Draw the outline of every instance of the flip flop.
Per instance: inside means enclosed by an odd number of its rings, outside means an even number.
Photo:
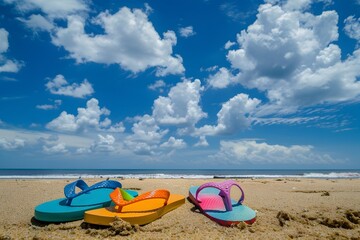
[[[240,185],[233,180],[228,180],[223,182],[219,183],[212,182],[206,183],[200,186],[194,186],[190,187],[189,194],[189,198],[201,211],[205,215],[212,220],[220,224],[220,225],[229,226],[233,224],[237,224],[241,222],[252,224],[256,219],[256,212],[250,208],[242,204],[244,200],[244,193]],[[238,201],[231,199],[230,192],[232,186],[235,186],[239,188],[242,194],[242,195]]]
[[[84,212],[88,210],[109,206],[110,206],[111,202],[109,195],[115,188],[123,186],[119,182],[110,180],[99,182],[89,187],[83,180],[79,179],[69,184],[64,187],[64,193],[66,198],[62,198],[46,202],[43,203],[35,207],[35,212],[34,216],[36,220],[47,222],[65,222],[79,220],[84,217]],[[137,191],[127,190],[128,194],[134,197],[138,196]],[[76,187],[82,190],[76,194]]]
[[[145,225],[159,218],[165,214],[177,208],[185,203],[185,197],[177,194],[170,194],[170,192],[166,190],[156,190],[142,194],[132,200],[126,201],[127,193],[123,190],[117,187],[110,195],[111,198],[116,206],[112,206],[88,211],[85,212],[84,221],[88,223],[107,226],[117,218],[119,218],[132,224]]]

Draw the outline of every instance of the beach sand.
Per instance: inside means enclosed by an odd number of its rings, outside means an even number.
[[[155,221],[145,226],[132,226],[120,221],[115,223],[113,227],[102,227],[90,226],[80,221],[58,224],[41,224],[33,219],[34,207],[42,202],[63,197],[63,187],[72,180],[56,180],[52,179],[36,180],[12,180],[0,180],[0,211],[0,240],[7,239],[32,239],[36,240],[49,239],[209,239],[360,239],[360,179],[237,179],[238,183],[242,186],[245,192],[245,199],[244,204],[257,211],[257,221],[252,225],[241,224],[231,227],[223,227],[212,221],[197,211],[192,203],[187,200],[185,204]],[[136,189],[141,193],[155,189],[167,189],[171,192],[188,196],[188,190],[191,185],[201,185],[210,179],[122,179],[123,188]],[[90,186],[101,179],[86,179]],[[220,178],[210,181],[222,181]]]

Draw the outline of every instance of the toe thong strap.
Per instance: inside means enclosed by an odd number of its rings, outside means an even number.
[[[232,209],[232,205],[231,201],[230,192],[232,186],[235,186],[239,188],[242,194],[238,202],[240,205],[244,200],[244,192],[238,183],[233,180],[229,180],[222,182],[218,183],[214,182],[209,182],[202,185],[197,189],[195,199],[200,202],[198,198],[199,193],[204,189],[207,188],[215,188],[219,190],[220,190],[219,194],[223,199],[225,207],[227,211],[231,211]]]
[[[91,191],[95,189],[104,188],[108,188],[113,189],[123,186],[119,182],[111,180],[107,180],[105,181],[99,182],[89,187],[82,179],[79,179],[69,184],[64,187],[64,194],[66,198],[66,205],[70,205],[73,199],[83,194]],[[76,193],[76,187],[80,188],[81,190],[80,192]]]
[[[126,200],[124,196],[123,190],[119,188],[116,188],[110,195],[110,197],[115,204],[119,207],[118,211],[121,211],[122,207],[141,201],[143,201],[149,199],[156,199],[156,198],[165,200],[164,205],[166,205],[170,195],[170,192],[166,190],[162,190],[160,189],[147,192],[136,197],[130,200]]]

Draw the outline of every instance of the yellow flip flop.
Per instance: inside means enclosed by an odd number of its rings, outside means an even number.
[[[136,224],[142,225],[147,224],[159,218],[165,214],[177,208],[185,203],[185,197],[177,194],[170,194],[169,191],[160,189],[151,191],[134,198],[128,196],[126,192],[120,188],[116,188],[110,195],[110,197],[115,204],[115,206],[86,211],[84,215],[84,221],[88,223],[107,226],[117,218],[121,218],[123,220],[128,222],[133,225]]]

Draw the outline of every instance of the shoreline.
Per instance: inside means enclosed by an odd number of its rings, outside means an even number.
[[[45,201],[63,197],[63,187],[74,179],[0,179],[0,199],[2,199],[2,205],[0,213],[0,239],[116,239],[121,237],[135,239],[221,239],[285,239],[290,238],[313,239],[360,239],[360,179],[337,179],[287,178],[241,178],[234,179],[243,187],[245,194],[244,204],[257,211],[257,221],[252,225],[240,225],[232,227],[224,227],[217,224],[198,212],[192,203],[187,200],[184,205],[165,215],[161,218],[147,225],[133,228],[121,223],[115,228],[101,228],[94,226],[87,226],[81,220],[73,222],[57,224],[39,224],[32,219],[35,206]],[[187,197],[189,187],[211,181],[221,181],[225,178],[205,179],[157,179],[144,178],[146,179],[112,178],[110,179],[120,181],[125,189],[136,189],[140,194],[149,191],[160,188],[167,189],[172,193],[181,194]],[[83,178],[90,185],[107,178]]]
[[[76,179],[80,177],[84,179],[92,178],[139,179],[221,179],[242,179],[253,178],[257,179],[276,178],[302,178],[306,179],[310,178],[321,179],[360,179],[360,169],[295,169],[237,169],[156,169],[0,169],[0,179]]]

